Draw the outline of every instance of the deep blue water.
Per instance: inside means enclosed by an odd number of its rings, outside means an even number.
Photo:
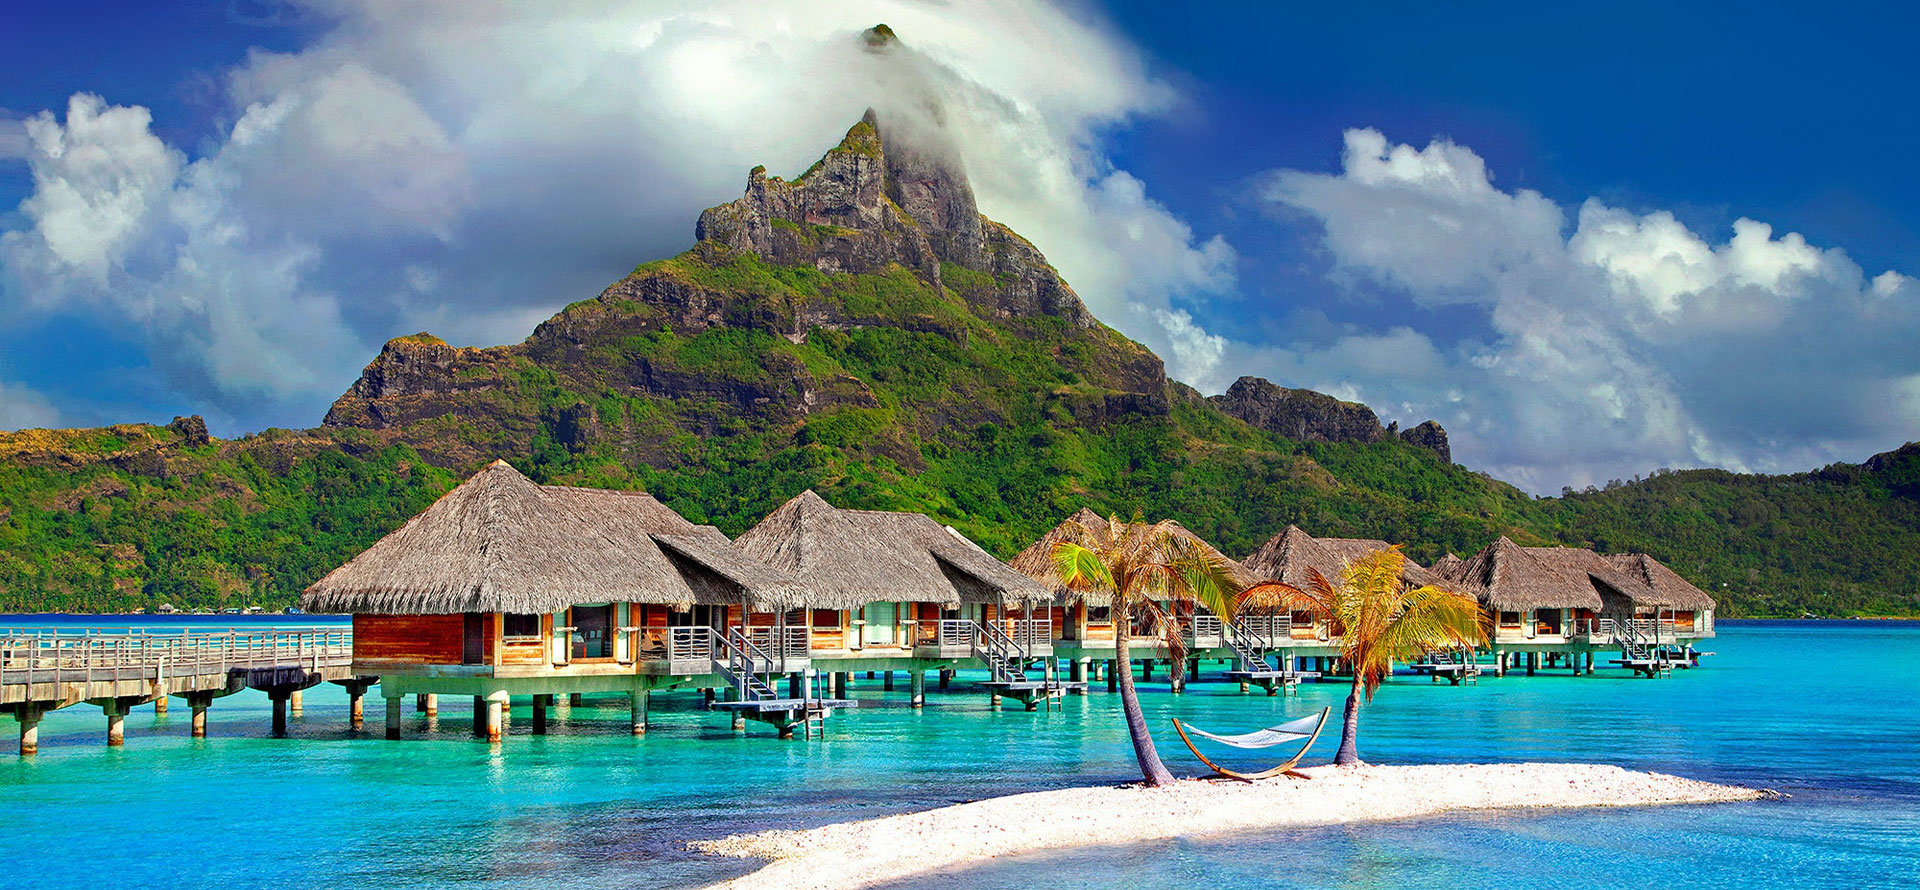
[[[757,723],[738,735],[690,694],[656,695],[651,734],[628,737],[624,699],[570,710],[547,737],[531,737],[524,703],[501,747],[471,740],[460,702],[444,700],[437,725],[409,711],[406,741],[389,743],[373,734],[347,732],[345,695],[332,686],[312,690],[288,740],[267,738],[268,702],[253,691],[216,702],[209,740],[189,740],[184,705],[159,719],[144,709],[127,720],[127,746],[108,750],[99,709],[81,705],[47,716],[37,759],[0,758],[0,845],[13,888],[77,886],[106,878],[132,886],[519,888],[695,885],[745,867],[688,858],[678,841],[768,826],[816,824],[1032,789],[1130,779],[1132,762],[1113,700],[1101,689],[1055,713],[996,712],[964,681],[917,713],[875,681],[856,684],[861,709],[830,722],[826,740],[779,742]],[[1448,888],[1506,886],[1730,888],[1920,886],[1920,622],[1723,622],[1704,667],[1656,681],[1619,675],[1507,677],[1458,688],[1397,677],[1363,713],[1362,755],[1379,762],[1558,760],[1605,762],[1787,790],[1792,800],[1749,804],[1536,814],[1492,814],[1130,845],[1014,858],[899,883],[898,888],[1233,887]],[[1229,730],[1257,727],[1339,703],[1340,685],[1308,686],[1296,697],[1241,696],[1230,684],[1200,683],[1173,697],[1156,681],[1143,694],[1156,728],[1170,715]],[[1161,750],[1178,771],[1200,772],[1168,731]],[[234,625],[236,616],[199,616],[212,627]]]

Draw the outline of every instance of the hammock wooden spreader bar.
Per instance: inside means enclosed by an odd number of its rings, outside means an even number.
[[[1239,735],[1219,735],[1183,725],[1177,718],[1171,721],[1182,740],[1200,761],[1221,776],[1250,782],[1286,775],[1301,779],[1311,778],[1295,770],[1298,764],[1320,734],[1330,713],[1330,708],[1323,708],[1319,715],[1299,719],[1273,727]],[[1305,738],[1306,742],[1286,761],[1274,767],[1255,773],[1241,773],[1221,767],[1201,753],[1188,735],[1188,728],[1195,734],[1220,743],[1241,748],[1264,748]]]

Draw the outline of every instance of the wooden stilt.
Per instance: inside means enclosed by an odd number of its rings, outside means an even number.
[[[553,696],[549,694],[536,694],[532,696],[531,709],[531,715],[532,719],[531,732],[536,735],[543,735],[547,733],[549,716],[548,712]]]
[[[385,696],[386,712],[386,718],[385,735],[388,740],[397,740],[401,739],[402,719],[402,699],[399,695]],[[417,700],[415,706],[424,708],[424,703]]]
[[[925,683],[926,679],[924,671],[918,669],[910,671],[910,706],[917,708],[923,707],[925,702]]]
[[[636,690],[630,694],[631,731],[633,735],[644,735],[648,730],[648,710],[650,694],[647,690]]]

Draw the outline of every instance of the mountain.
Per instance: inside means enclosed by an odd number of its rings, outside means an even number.
[[[966,179],[945,145],[870,113],[815,165],[790,182],[755,168],[741,197],[701,213],[690,251],[641,265],[595,297],[566,307],[517,345],[463,349],[425,333],[390,340],[315,429],[214,440],[194,417],[168,424],[0,434],[0,611],[290,603],[301,587],[387,532],[484,462],[504,456],[538,481],[648,490],[691,519],[737,534],[796,493],[811,487],[841,506],[926,511],[1007,557],[1076,509],[1178,519],[1231,553],[1244,553],[1290,522],[1322,535],[1405,540],[1416,559],[1474,550],[1496,537],[1647,550],[1724,598],[1727,614],[1820,611],[1920,612],[1919,445],[1868,462],[1794,477],[1751,477],[1713,471],[1671,474],[1591,493],[1543,500],[1451,463],[1444,430],[1429,421],[1402,433],[1359,404],[1247,377],[1211,399],[1167,377],[1158,356],[1098,321],[1031,243],[979,213]]]

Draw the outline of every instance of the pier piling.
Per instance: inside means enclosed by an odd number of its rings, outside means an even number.
[[[1118,688],[1117,660],[1108,660],[1106,666],[1106,674],[1107,688],[1108,692],[1116,692]]]
[[[538,735],[543,735],[547,733],[548,715],[548,710],[551,706],[553,697],[551,694],[536,694],[532,696],[532,718],[531,733]]]
[[[207,735],[207,712],[211,705],[213,696],[208,693],[190,693],[186,696],[191,714],[191,724],[190,737],[203,740]]]
[[[276,737],[281,737],[287,735],[287,722],[290,691],[283,689],[268,689],[267,692],[272,705],[271,734]]]
[[[925,702],[925,685],[926,679],[924,670],[910,670],[910,705],[915,708],[923,707]]]
[[[884,672],[883,683],[883,691],[894,691],[895,687],[895,682],[894,671],[889,670]]]
[[[402,715],[402,698],[398,695],[389,695],[384,697],[386,709],[386,718],[385,737],[389,740],[397,740],[401,739]],[[420,704],[417,699],[416,705]]]
[[[630,703],[631,733],[636,736],[646,734],[648,730],[648,718],[649,692],[645,690],[636,690],[630,694]]]
[[[291,715],[298,716],[303,714],[303,691],[296,689],[289,692],[287,700],[288,710]]]
[[[490,743],[499,743],[502,738],[504,723],[503,716],[504,694],[498,694],[481,700],[485,702],[485,736]]]
[[[19,754],[24,757],[36,755],[40,722],[42,718],[43,709],[32,702],[24,702],[16,706],[14,713],[19,723]]]

